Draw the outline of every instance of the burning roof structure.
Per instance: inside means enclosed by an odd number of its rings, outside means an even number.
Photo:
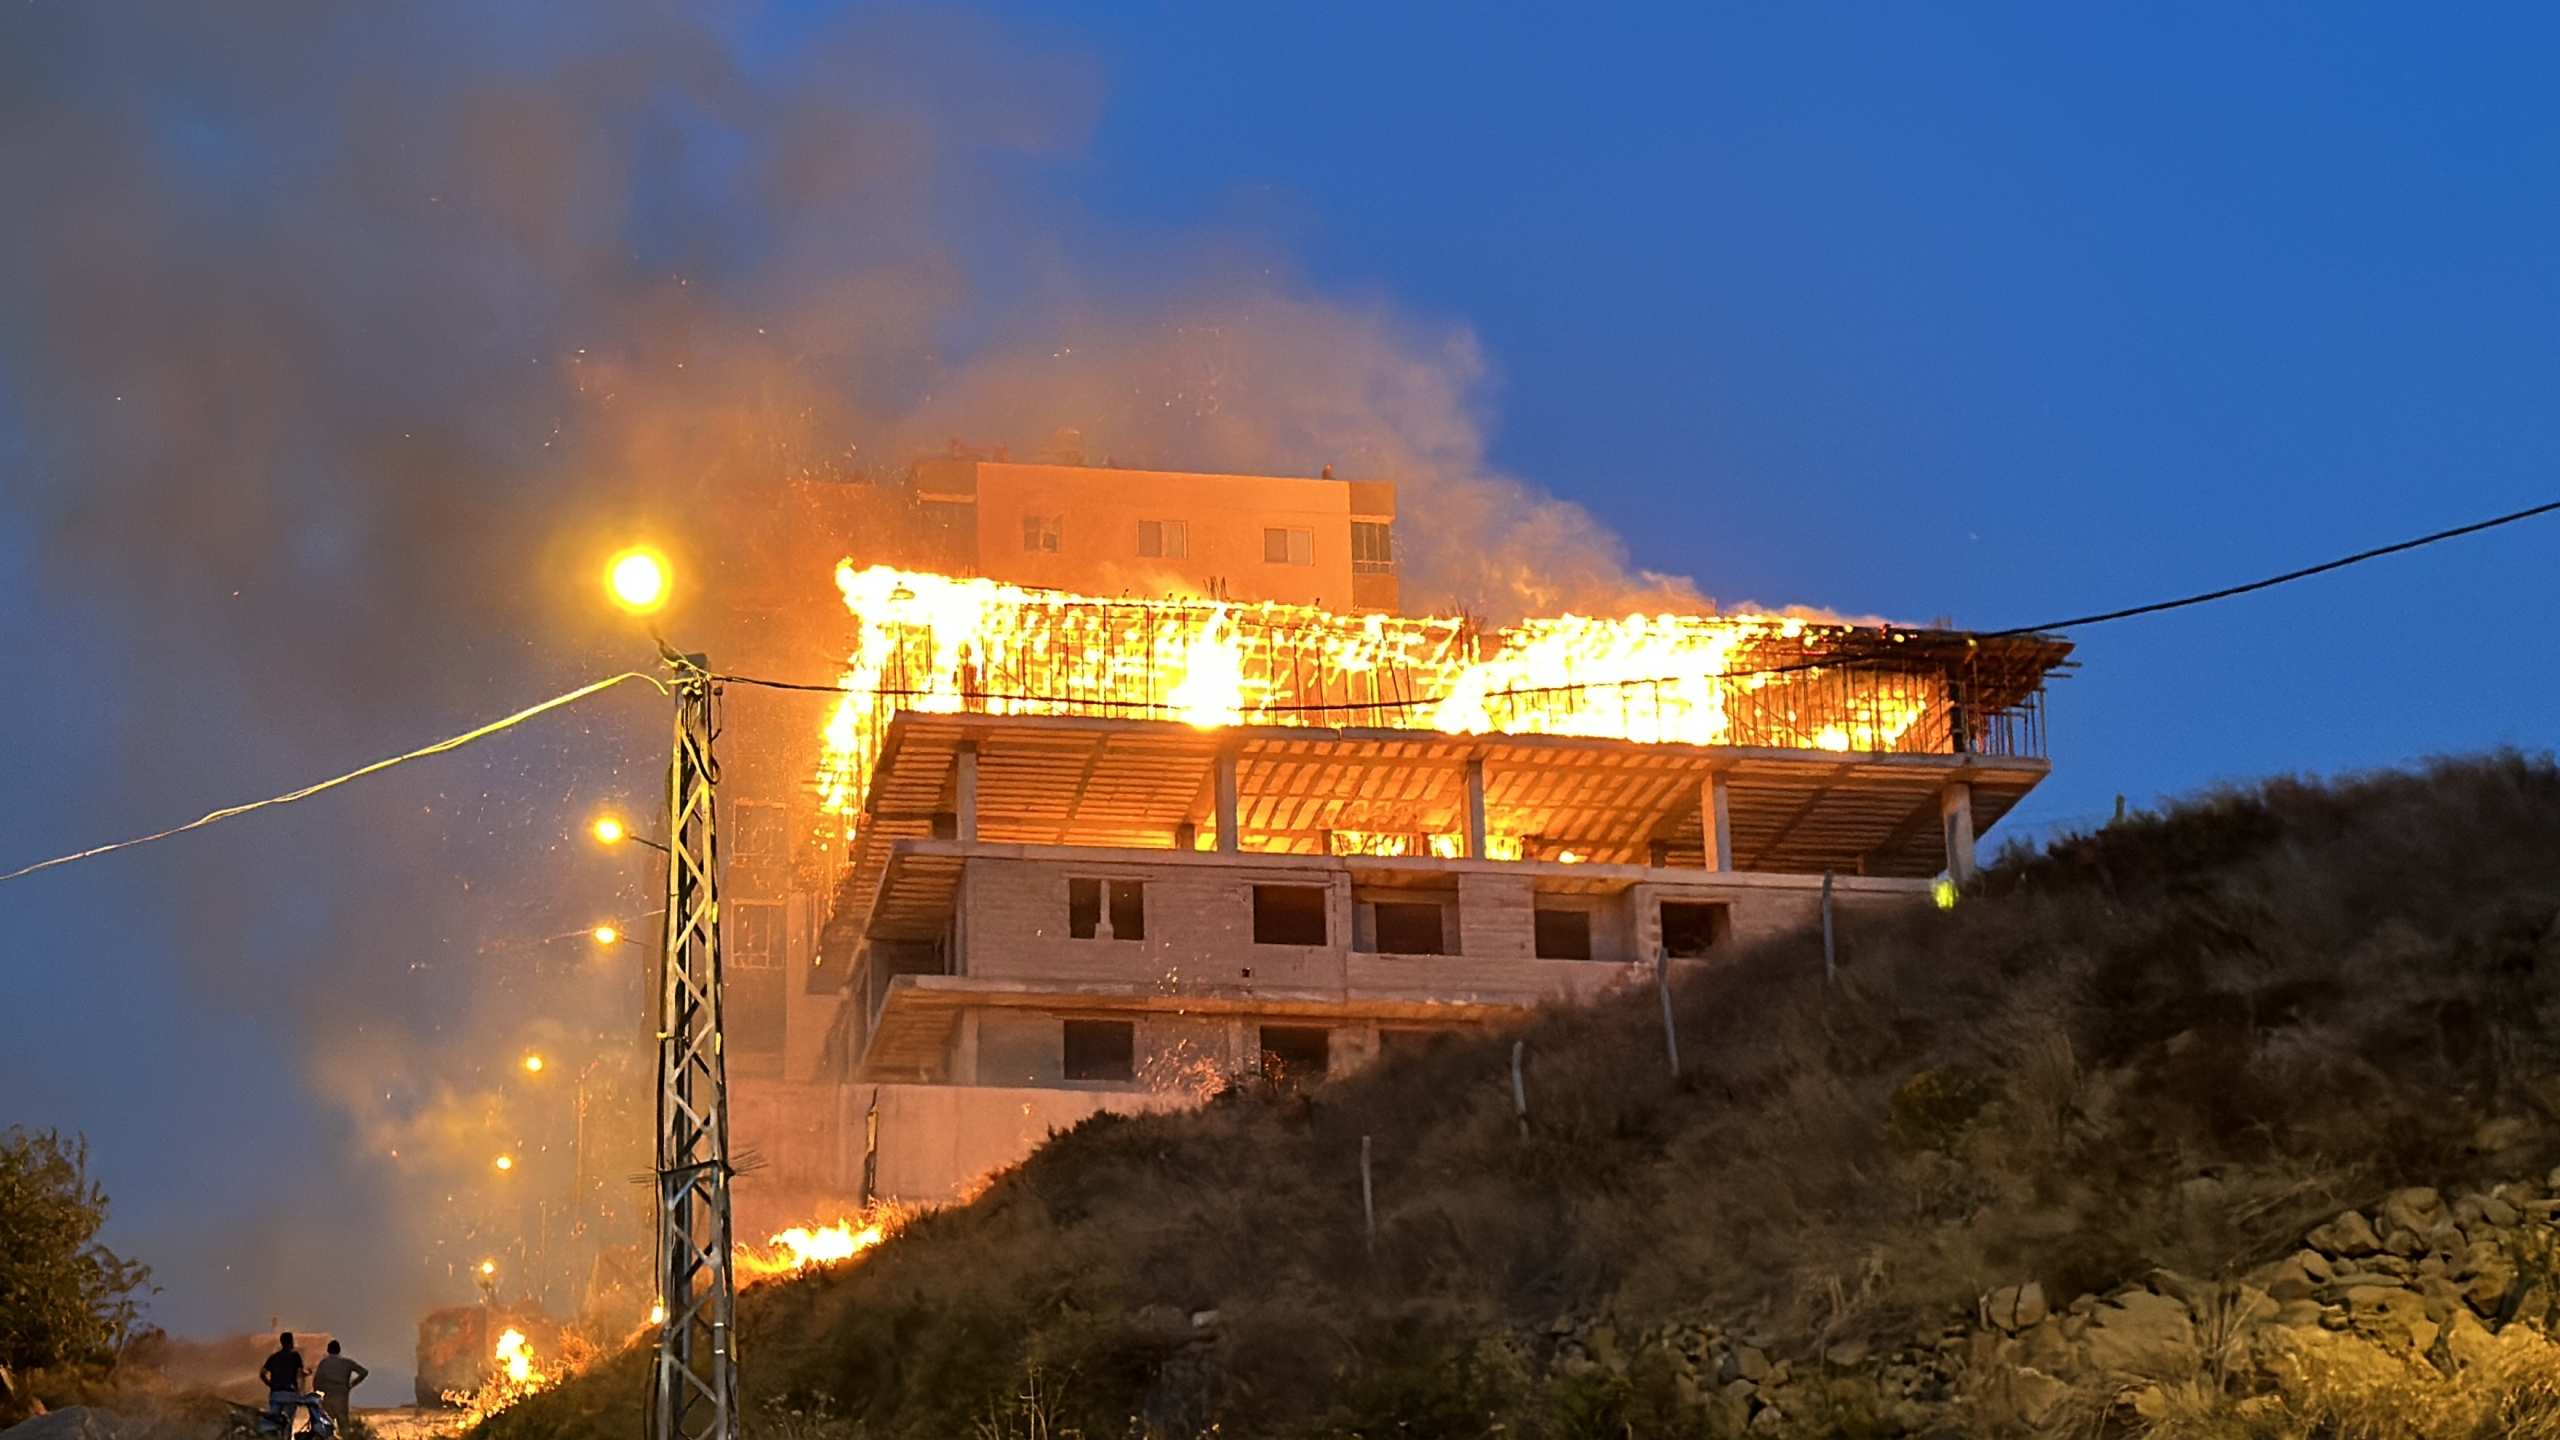
[[[1773,615],[1564,616],[1493,628],[1464,618],[1346,615],[1304,606],[1096,598],[850,564],[836,578],[858,627],[818,786],[826,806],[849,822],[850,918],[863,921],[891,839],[950,829],[952,755],[976,745],[981,837],[1029,843],[1192,849],[1217,837],[1216,801],[1204,779],[1221,753],[1243,762],[1235,849],[1271,853],[1704,864],[1703,819],[1688,798],[1704,775],[1726,772],[1746,797],[1721,868],[1929,875],[1945,868],[1934,824],[1906,823],[1932,806],[1945,761],[1978,772],[1976,823],[1985,827],[2043,772],[2043,682],[2071,648],[2059,639],[1844,624]],[[1485,841],[1471,851],[1464,772],[1480,768]]]

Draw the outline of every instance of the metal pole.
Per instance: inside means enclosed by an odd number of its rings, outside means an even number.
[[[1657,980],[1666,1044],[1666,1051],[1670,1072],[1675,1078],[1681,1073],[1675,1024],[1667,968],[1668,956],[1667,947],[1657,947]]]
[[[1823,948],[1826,982],[1836,982],[1836,953],[1833,898],[1834,884],[1834,872],[1825,870],[1821,895],[1821,915]]]
[[[1375,1220],[1372,1175],[1372,1141],[1370,1136],[1364,1134],[1361,1138],[1360,1161],[1365,1240],[1366,1247],[1373,1252],[1375,1240]]]
[[[736,1440],[739,1419],[734,1327],[729,1129],[722,1027],[722,955],[718,896],[720,864],[715,832],[718,768],[713,752],[718,694],[701,655],[669,656],[677,708],[669,773],[668,884],[660,961],[656,1162],[659,1207],[657,1278],[664,1319],[658,1339],[650,1431],[652,1440]]]
[[[1511,1083],[1521,1137],[1525,1142],[1529,1137],[1528,1109],[1526,1102],[1523,1064],[1525,1047],[1525,1041],[1515,1040],[1511,1054]]]

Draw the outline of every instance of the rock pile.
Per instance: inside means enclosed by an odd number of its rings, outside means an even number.
[[[2368,1213],[2349,1211],[2309,1232],[2298,1252],[2243,1274],[2212,1280],[2160,1270],[2106,1294],[2084,1294],[2057,1306],[2034,1281],[1992,1289],[1973,1314],[1911,1336],[1796,1343],[1706,1323],[1664,1326],[1626,1337],[1604,1322],[1560,1319],[1551,1329],[1551,1378],[1666,1377],[1685,1403],[1718,1412],[1708,1427],[1780,1434],[1830,1434],[1851,1418],[1873,1433],[2085,1431],[2111,1411],[2154,1420],[2216,1408],[2243,1418],[2297,1403],[2305,1382],[2357,1366],[2450,1380],[2474,1366],[2496,1367],[2526,1345],[2548,1355],[2547,1336],[2560,1325],[2560,1170],[2542,1184],[2511,1184],[2451,1199],[2423,1187],[2395,1192]]]

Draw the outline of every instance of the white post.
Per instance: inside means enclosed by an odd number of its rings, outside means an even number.
[[[1670,1073],[1676,1078],[1681,1073],[1671,992],[1668,980],[1668,961],[1667,948],[1657,947],[1657,980],[1666,1044],[1666,1052]]]
[[[1525,1047],[1525,1041],[1515,1040],[1511,1053],[1511,1078],[1514,1101],[1521,1137],[1525,1142],[1529,1137],[1528,1110],[1526,1100],[1523,1062]]]
[[[1950,878],[1959,888],[1969,887],[1977,877],[1976,840],[1969,783],[1957,781],[1946,786],[1941,795],[1941,811],[1945,840],[1946,869]]]
[[[1361,1185],[1364,1219],[1365,1247],[1374,1252],[1375,1234],[1375,1222],[1372,1177],[1372,1138],[1364,1134],[1361,1138],[1360,1161]]]
[[[1482,758],[1472,758],[1467,763],[1465,773],[1467,800],[1467,855],[1474,859],[1487,859],[1488,832],[1484,764]]]
[[[978,743],[973,740],[963,740],[958,749],[955,781],[956,801],[956,838],[963,844],[975,843],[978,837]]]
[[[1701,783],[1701,816],[1706,870],[1727,873],[1734,869],[1726,784],[1721,773],[1710,773]]]

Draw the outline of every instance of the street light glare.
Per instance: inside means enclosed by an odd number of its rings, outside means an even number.
[[[619,551],[608,563],[606,577],[608,592],[618,606],[634,614],[651,614],[663,607],[670,595],[670,568],[665,556],[653,548],[641,546]]]
[[[514,1162],[511,1156],[501,1154],[495,1161],[496,1168],[502,1172],[509,1171],[513,1168]]]
[[[593,822],[592,833],[599,842],[610,845],[618,843],[626,838],[627,832],[623,822],[616,816],[603,816]]]
[[[613,944],[621,937],[618,929],[610,925],[599,925],[591,933],[595,941],[600,944]]]
[[[522,1062],[524,1069],[531,1073],[538,1073],[542,1071],[545,1063],[542,1057],[537,1054],[526,1056]]]

